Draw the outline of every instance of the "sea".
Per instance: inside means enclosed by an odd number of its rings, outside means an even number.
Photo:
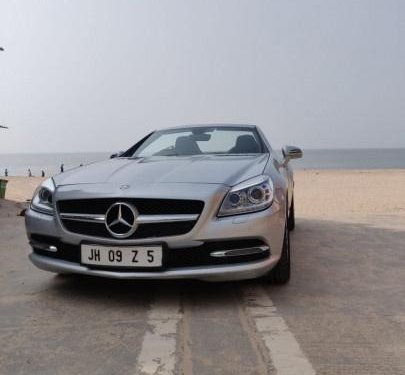
[[[293,169],[405,169],[405,148],[398,149],[344,149],[316,150],[312,149],[304,150],[304,158],[292,161]],[[100,152],[96,153],[32,153],[0,154],[0,176],[4,176],[6,167],[10,176],[27,176],[29,168],[34,176],[40,176],[43,170],[47,177],[59,173],[61,164],[63,164],[65,171],[72,168],[94,162],[105,160],[110,157],[111,152]]]

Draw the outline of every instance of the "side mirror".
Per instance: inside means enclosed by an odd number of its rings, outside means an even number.
[[[116,153],[115,153],[111,155],[110,154],[110,159],[116,158],[121,156],[124,152],[125,151],[121,151]]]
[[[303,157],[303,152],[300,148],[293,146],[289,146],[287,145],[282,148],[282,152],[284,159],[284,166],[287,165],[290,160],[294,159],[298,159]]]

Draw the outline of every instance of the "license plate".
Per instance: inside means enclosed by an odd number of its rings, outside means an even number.
[[[115,267],[158,267],[162,265],[162,246],[137,246],[129,247],[125,246],[121,247],[115,246],[85,245],[81,245],[81,262],[84,264]]]

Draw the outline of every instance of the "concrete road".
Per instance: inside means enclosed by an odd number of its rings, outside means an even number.
[[[38,270],[27,261],[29,248],[26,242],[22,216],[18,218],[19,204],[0,201],[0,374],[184,374],[188,375],[249,374],[405,374],[405,222],[399,218],[384,218],[396,222],[389,228],[378,221],[360,224],[337,221],[299,218],[292,238],[293,252],[293,276],[288,286],[276,287],[256,281],[212,284],[192,281],[170,282],[127,282],[72,276],[58,276]]]

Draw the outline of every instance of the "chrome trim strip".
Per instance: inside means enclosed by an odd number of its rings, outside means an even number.
[[[165,223],[172,222],[177,222],[194,221],[198,219],[199,214],[174,214],[172,215],[140,215],[136,218],[135,223],[140,224]],[[86,222],[90,222],[105,223],[105,215],[99,214],[86,214],[64,213],[60,213],[61,219],[69,220]]]
[[[139,215],[136,219],[136,223],[141,224],[159,223],[176,222],[194,221],[198,219],[199,214],[175,214],[171,215]]]
[[[210,253],[210,256],[215,257],[226,257],[241,256],[255,254],[261,253],[269,250],[269,246],[256,246],[258,247],[246,248],[233,249],[229,250],[217,251]]]
[[[62,219],[86,222],[93,222],[104,223],[105,221],[105,215],[99,214],[86,214],[66,213],[60,213],[61,220]]]

